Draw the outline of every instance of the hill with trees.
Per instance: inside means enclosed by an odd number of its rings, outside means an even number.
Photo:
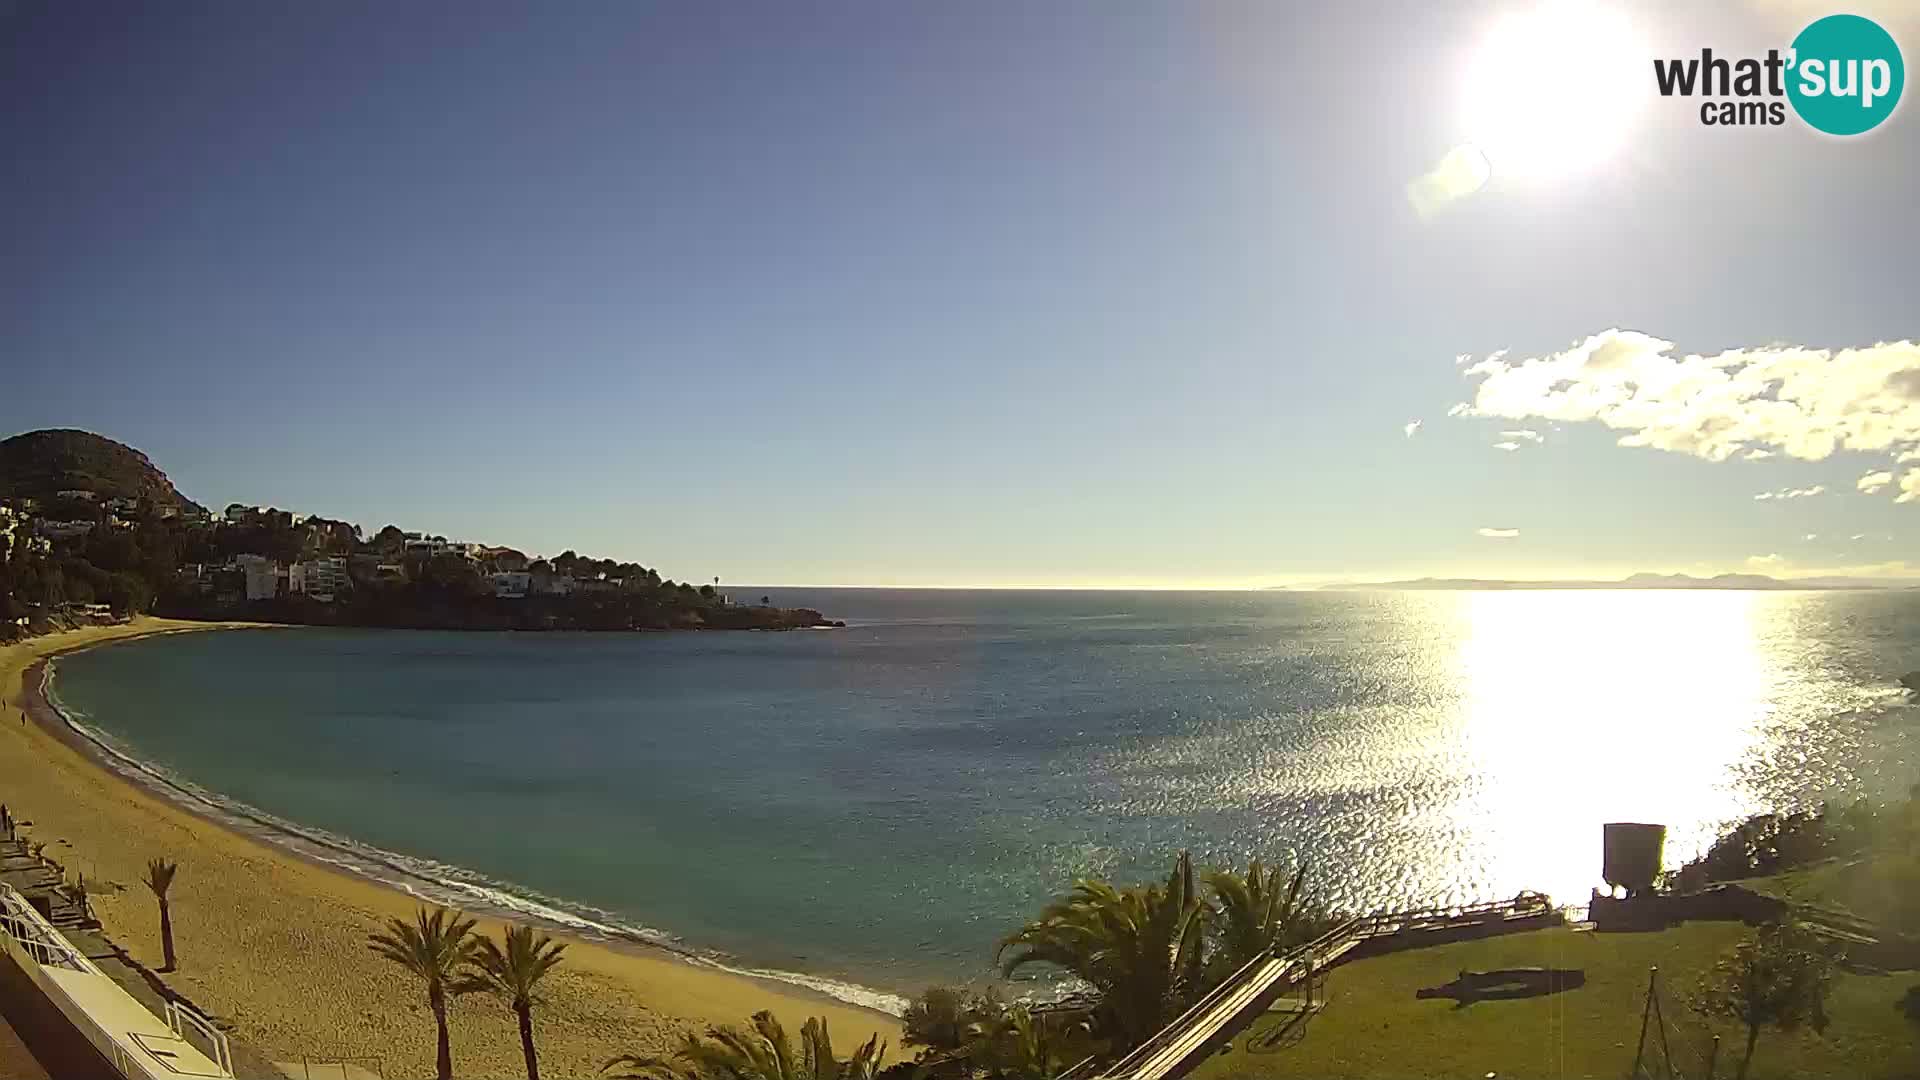
[[[301,624],[445,629],[602,630],[782,629],[836,625],[812,609],[776,609],[763,597],[755,604],[736,603],[714,586],[675,582],[638,563],[584,557],[570,550],[548,561],[509,548],[458,543],[388,525],[369,535],[354,523],[237,504],[216,518],[187,498],[140,451],[89,432],[48,429],[0,441],[0,636],[15,636],[98,617],[152,613],[185,618],[240,618]]]
[[[176,489],[169,479],[144,454],[121,443],[89,432],[71,429],[46,429],[16,435],[0,442],[0,499],[57,501],[61,491],[76,490],[92,492],[97,500],[120,498],[144,501],[178,510],[200,509]]]

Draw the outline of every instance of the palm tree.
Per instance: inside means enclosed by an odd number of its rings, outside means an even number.
[[[447,994],[460,968],[471,960],[475,950],[474,921],[446,908],[423,908],[417,912],[413,924],[397,918],[389,920],[387,933],[369,935],[369,948],[421,978],[427,985],[428,1001],[437,1026],[437,1080],[452,1080],[451,1048],[446,1013]]]
[[[768,1010],[752,1014],[750,1029],[732,1025],[713,1026],[704,1036],[688,1034],[680,1050],[672,1056],[630,1055],[615,1058],[602,1067],[602,1071],[622,1069],[614,1076],[655,1080],[874,1080],[887,1047],[876,1032],[845,1062],[835,1059],[824,1018],[810,1018],[802,1027],[802,1045],[796,1053],[779,1021]]]
[[[161,858],[153,858],[148,864],[145,883],[158,900],[163,958],[162,972],[173,972],[177,968],[168,894],[177,872],[178,866]]]
[[[1215,977],[1222,979],[1256,957],[1275,950],[1282,950],[1306,943],[1325,929],[1327,917],[1301,900],[1300,895],[1307,867],[1303,862],[1287,881],[1281,867],[1265,868],[1259,859],[1252,859],[1245,877],[1230,869],[1216,870],[1205,878],[1216,900],[1218,920],[1218,948],[1213,960]]]
[[[1197,892],[1190,855],[1182,851],[1166,883],[1122,890],[1101,881],[1083,880],[1044,909],[1040,917],[1002,941],[996,954],[1005,976],[1033,963],[1049,964],[1079,977],[1093,987],[1097,1000],[1092,1014],[1097,1034],[1111,1042],[1110,1051],[1121,1054],[1142,1043],[1205,991],[1206,931],[1210,909]]]
[[[566,946],[524,925],[506,927],[503,948],[488,937],[477,936],[467,976],[452,988],[457,993],[480,991],[494,994],[508,1001],[517,1018],[528,1080],[540,1080],[531,1018],[536,986],[559,962]]]
[[[1035,1016],[1026,1004],[1012,1006],[994,1030],[986,1032],[973,1059],[989,1067],[991,1074],[1004,1080],[1053,1080],[1086,1056],[1090,1049],[1086,1024],[1061,1017]]]

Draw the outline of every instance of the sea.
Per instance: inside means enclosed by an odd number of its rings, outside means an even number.
[[[122,771],[273,841],[440,900],[680,950],[693,961],[758,973],[894,1012],[924,985],[990,979],[996,943],[1082,875],[1132,883],[1164,875],[1181,849],[1208,864],[1305,863],[1308,890],[1352,912],[1505,898],[1529,889],[1582,905],[1600,877],[1603,822],[1665,823],[1668,866],[1698,854],[1729,821],[1836,799],[1895,799],[1920,780],[1920,714],[1897,680],[1920,666],[1920,592],[1509,591],[1505,592],[1116,592],[744,589],[846,620],[846,629],[768,633],[593,634],[294,629],[168,635],[59,658],[52,691],[72,723],[110,748]]]

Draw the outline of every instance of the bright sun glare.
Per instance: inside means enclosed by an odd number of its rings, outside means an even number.
[[[1485,155],[1496,178],[1506,176],[1537,180],[1562,178],[1611,160],[1624,142],[1647,89],[1646,53],[1622,13],[1595,4],[1561,0],[1505,15],[1490,28],[1468,67],[1464,99],[1467,136]]]

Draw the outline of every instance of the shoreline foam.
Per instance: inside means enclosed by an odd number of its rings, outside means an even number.
[[[878,1031],[898,1044],[898,1021],[856,998],[868,989],[797,973],[746,968],[642,930],[565,908],[441,864],[425,865],[258,812],[147,764],[62,707],[45,666],[33,685],[14,680],[50,656],[157,633],[226,628],[234,624],[174,624],[144,619],[134,626],[71,632],[0,649],[0,692],[19,686],[23,703],[44,703],[39,725],[0,725],[0,753],[25,746],[24,770],[3,783],[17,814],[40,822],[37,832],[69,847],[61,857],[97,883],[96,905],[112,934],[139,955],[156,950],[137,870],[147,853],[166,852],[184,865],[175,907],[183,954],[200,957],[168,979],[217,1011],[242,1038],[273,1051],[315,1057],[378,1054],[391,1064],[429,1059],[431,1026],[419,1023],[418,987],[364,950],[365,933],[422,901],[456,900],[489,930],[502,919],[539,923],[572,944],[550,1004],[536,1022],[554,1075],[590,1072],[615,1052],[667,1048],[678,1033],[711,1022],[734,1022],[769,1006],[794,1029],[805,1016],[824,1013],[842,1032]],[[518,1067],[517,1043],[488,1002],[472,1001],[455,1009],[475,1014],[455,1036],[461,1071],[487,1075]],[[208,907],[228,909],[209,950],[203,917]],[[890,1005],[899,999],[874,990],[874,1005]]]

